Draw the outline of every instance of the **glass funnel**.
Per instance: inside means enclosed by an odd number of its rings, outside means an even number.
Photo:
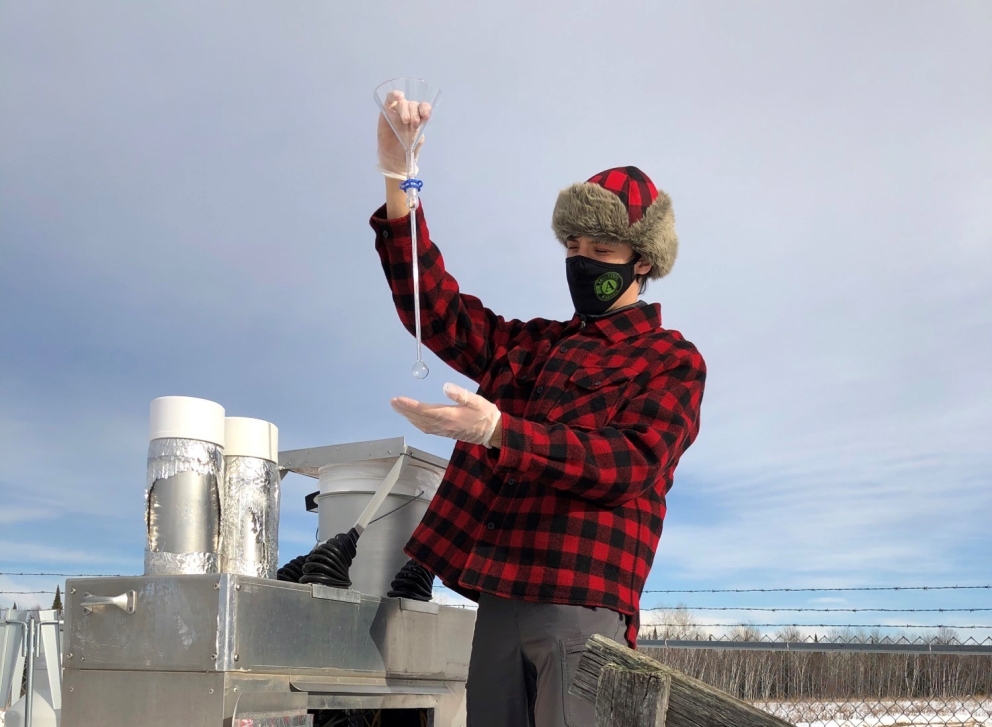
[[[396,78],[381,84],[375,89],[374,97],[383,115],[406,151],[408,160],[407,177],[415,177],[415,172],[410,162],[426,128],[429,124],[441,94],[439,89],[423,79],[406,78]],[[408,105],[399,105],[403,100],[418,102],[414,113],[417,117],[411,118],[407,113]]]
[[[406,180],[399,185],[406,193],[410,222],[412,246],[412,274],[417,358],[412,371],[415,378],[424,379],[430,372],[422,357],[422,341],[420,307],[420,282],[416,219],[415,211],[418,205],[419,193],[424,183],[417,178],[417,148],[423,138],[424,131],[432,118],[440,95],[439,89],[422,79],[406,78],[396,78],[381,84],[374,90],[374,98],[381,112],[406,152]]]

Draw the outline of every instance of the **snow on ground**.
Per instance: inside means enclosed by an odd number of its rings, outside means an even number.
[[[883,700],[875,703],[855,702],[820,702],[810,701],[753,703],[757,707],[788,721],[794,721],[795,727],[916,727],[922,725],[937,727],[992,727],[992,700],[945,700],[931,701]],[[4,726],[4,711],[0,710],[0,727]]]
[[[801,727],[914,727],[920,725],[931,725],[935,727],[992,727],[992,699],[978,700],[933,699],[929,700],[881,700],[869,702],[828,702],[808,701],[786,702],[755,702],[754,706]]]

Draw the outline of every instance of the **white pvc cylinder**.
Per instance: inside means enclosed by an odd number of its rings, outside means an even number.
[[[225,424],[223,407],[215,402],[191,397],[169,396],[155,399],[151,402],[145,517],[147,532],[145,559],[145,575],[166,575],[218,573],[220,562],[219,546],[221,517],[223,510],[221,487],[224,474],[224,458]]]
[[[225,421],[225,456],[253,457],[274,462],[278,462],[278,428],[273,424],[264,420],[242,417],[227,417]]]
[[[149,441],[160,439],[192,439],[211,443],[223,448],[225,444],[225,410],[221,405],[211,401],[192,397],[176,396],[167,396],[154,399],[151,404],[150,428]]]

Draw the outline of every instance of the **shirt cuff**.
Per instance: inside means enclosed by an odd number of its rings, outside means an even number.
[[[388,219],[385,204],[373,213],[369,221],[370,225],[375,232],[377,244],[384,244],[392,247],[398,245],[403,259],[409,259],[411,250],[410,241],[411,240],[409,215],[400,218]],[[422,247],[426,243],[424,239],[425,221],[422,202],[414,213],[418,231],[418,247]]]
[[[528,422],[522,418],[502,413],[502,423],[503,430],[499,456],[495,465],[495,470],[504,472],[509,471],[521,472],[526,471],[533,462],[533,454],[528,451],[527,445],[529,440],[528,431]]]

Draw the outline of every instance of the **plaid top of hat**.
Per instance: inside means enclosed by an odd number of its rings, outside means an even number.
[[[574,184],[560,192],[553,212],[552,228],[562,245],[571,237],[587,236],[596,239],[626,243],[646,261],[653,265],[648,278],[661,278],[669,273],[677,256],[678,243],[670,197],[664,192],[658,190],[648,176],[636,167],[626,166],[602,171],[583,183]]]

